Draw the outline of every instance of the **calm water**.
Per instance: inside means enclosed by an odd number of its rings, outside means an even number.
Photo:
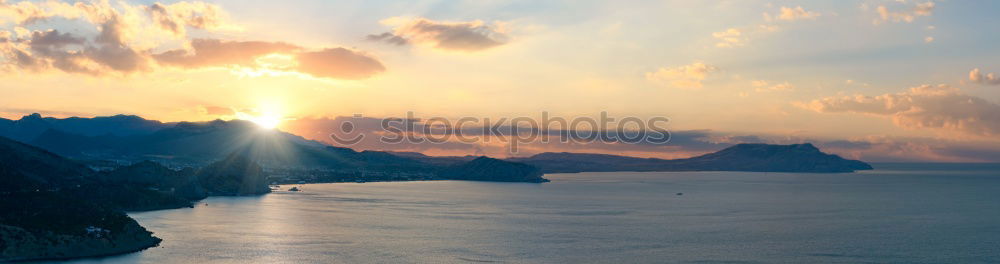
[[[465,263],[496,262],[531,263],[776,263],[1000,263],[1000,166],[882,165],[875,171],[852,174],[799,174],[712,172],[654,173],[594,173],[546,175],[554,182],[542,184],[462,182],[456,181],[302,185],[303,193],[279,192],[260,197],[210,198],[193,208],[131,214],[142,224],[165,240],[160,247],[124,256],[75,262],[80,263]]]

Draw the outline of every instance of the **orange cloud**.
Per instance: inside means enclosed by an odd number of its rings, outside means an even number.
[[[971,70],[969,74],[969,80],[974,83],[982,84],[987,85],[1000,85],[1000,78],[997,77],[995,73],[982,74],[978,68],[974,68],[976,69]]]
[[[342,48],[329,48],[324,50],[309,52],[302,52],[295,55],[298,65],[295,69],[300,72],[309,74],[315,77],[341,79],[364,79],[381,72],[385,71],[385,67],[377,59],[362,53]]]
[[[861,95],[841,97],[831,97],[815,100],[799,106],[822,113],[859,113],[890,117],[897,126],[916,129],[925,128],[931,128],[962,132],[973,135],[990,136],[1000,134],[1000,105],[981,98],[960,93],[958,89],[945,85],[925,85],[912,88],[904,92],[874,96]]]
[[[667,84],[677,88],[690,89],[698,89],[703,87],[702,82],[712,73],[718,71],[717,67],[699,62],[674,68],[661,68],[654,72],[646,73],[646,78],[651,81],[663,84]]]
[[[801,6],[797,6],[793,8],[783,6],[778,13],[773,16],[767,13],[763,14],[765,21],[771,21],[775,19],[780,20],[791,21],[807,19],[814,19],[822,15],[817,12],[807,11],[803,8]]]
[[[884,5],[880,5],[874,10],[878,13],[879,17],[872,22],[875,24],[880,24],[886,22],[901,22],[912,23],[917,17],[924,16],[931,16],[935,7],[935,3],[930,1],[922,3],[915,3],[915,5],[911,7],[907,6],[902,8],[906,8],[909,10],[893,11]],[[909,5],[906,3],[901,1],[904,5]]]
[[[37,72],[51,70],[100,76],[111,74],[128,74],[158,70],[168,67],[186,69],[213,67],[241,67],[308,74],[320,78],[349,79],[363,79],[384,71],[384,66],[375,58],[367,54],[342,48],[330,48],[311,52],[298,45],[281,42],[257,41],[231,41],[208,38],[187,40],[187,28],[211,30],[234,27],[226,23],[225,12],[217,6],[201,2],[179,2],[167,5],[156,3],[146,6],[136,6],[120,1],[115,6],[105,0],[91,3],[21,2],[14,4],[0,2],[0,17],[10,17],[19,25],[40,25],[53,18],[61,18],[96,27],[97,33],[89,36],[52,29],[31,32],[19,26],[13,28],[16,34],[0,29],[0,63],[6,70],[23,70]],[[258,59],[271,54],[283,54],[297,58],[291,65],[276,65],[259,62]],[[174,43],[165,43],[164,38],[182,40],[186,48],[156,53],[152,51]]]
[[[776,84],[771,84],[766,81],[762,80],[755,80],[750,83],[755,87],[755,92],[761,92],[784,91],[789,91],[794,90],[794,86],[787,82]]]
[[[199,109],[199,113],[200,112],[207,115],[222,116],[232,116],[236,114],[236,113],[233,109],[224,107],[212,106],[203,106]]]
[[[191,41],[192,51],[181,49],[167,51],[153,56],[161,64],[191,68],[205,67],[210,66],[222,66],[233,65],[251,67],[256,65],[255,59],[262,56],[275,53],[290,53],[302,49],[301,47],[281,42],[247,41],[225,41],[217,39],[195,39]]]

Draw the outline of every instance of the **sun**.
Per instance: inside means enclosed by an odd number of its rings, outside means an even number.
[[[262,128],[267,129],[273,129],[280,125],[283,118],[280,115],[268,113],[270,114],[263,114],[258,116],[252,117],[249,120],[253,122]]]
[[[238,112],[236,116],[238,119],[250,121],[252,122],[262,129],[270,130],[276,128],[286,119],[283,115],[276,111],[263,111],[265,112],[253,113],[248,113]]]

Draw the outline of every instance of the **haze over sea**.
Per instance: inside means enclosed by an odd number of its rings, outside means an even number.
[[[213,197],[199,202],[195,208],[133,213],[133,217],[164,240],[160,247],[122,256],[71,261],[75,263],[467,263],[495,262],[518,263],[609,263],[622,261],[636,263],[1000,263],[1000,164],[875,164],[876,170],[847,174],[812,174],[724,172],[590,173],[545,175],[553,182],[542,184],[447,181],[319,184],[302,185],[303,192],[278,192],[258,197]]]

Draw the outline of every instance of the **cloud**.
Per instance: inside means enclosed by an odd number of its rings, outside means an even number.
[[[755,92],[761,92],[784,91],[789,91],[794,90],[794,86],[787,82],[771,85],[767,81],[761,80],[755,80],[750,83],[755,87]]]
[[[374,34],[366,36],[366,40],[376,42],[383,42],[397,46],[401,46],[409,44],[408,40],[402,37],[396,35],[390,32],[385,32],[381,34]]]
[[[57,69],[65,72],[95,75],[104,75],[110,72],[127,73],[148,70],[148,56],[127,46],[117,44],[113,34],[107,33],[105,38],[97,42],[87,41],[85,38],[68,33],[61,33],[57,30],[51,29],[44,31],[32,31],[27,37],[15,39],[0,47],[0,54],[6,59],[5,66],[31,71],[44,71],[50,69]]]
[[[232,65],[250,67],[257,65],[256,58],[269,54],[280,53],[290,53],[303,49],[298,46],[281,42],[247,41],[227,41],[216,39],[193,39],[191,43],[191,51],[183,49],[171,50],[152,56],[161,64],[193,68],[212,66],[223,66]]]
[[[661,68],[654,72],[650,72],[646,73],[646,78],[651,81],[663,84],[668,84],[677,88],[692,89],[698,89],[702,87],[702,82],[712,73],[718,71],[717,67],[699,62],[695,62],[695,63],[674,68]]]
[[[331,48],[315,51],[308,51],[296,45],[280,42],[248,41],[227,41],[215,39],[196,39],[191,42],[192,51],[181,49],[167,51],[153,56],[160,64],[184,68],[225,67],[240,67],[278,71],[303,73],[319,78],[327,78],[347,80],[353,80],[364,79],[378,73],[384,72],[385,68],[379,60],[367,54],[343,48]],[[267,62],[263,60],[271,55],[283,55],[275,62]]]
[[[712,36],[719,41],[714,46],[722,48],[728,48],[742,46],[751,40],[751,38],[761,34],[770,33],[778,31],[779,27],[773,24],[776,20],[785,21],[808,20],[815,19],[822,14],[806,10],[799,5],[793,8],[787,7],[781,7],[777,13],[773,15],[768,13],[762,13],[765,23],[754,26],[746,26],[729,28],[723,31],[713,33]]]
[[[974,68],[976,69],[971,70],[969,74],[969,79],[971,82],[986,85],[1000,85],[1000,78],[997,77],[995,73],[982,74],[978,68]]]
[[[227,19],[224,11],[218,6],[201,2],[185,2],[184,1],[166,5],[157,2],[145,8],[153,20],[163,29],[173,33],[177,36],[187,36],[186,29],[188,27],[199,29],[219,29],[233,27],[226,24]]]
[[[324,77],[338,79],[364,79],[378,73],[384,72],[385,68],[382,63],[373,57],[362,53],[342,48],[331,48],[312,52],[303,52],[295,55],[298,63],[297,70],[300,72],[306,73],[316,77]]]
[[[712,36],[719,41],[714,46],[721,48],[730,48],[744,45],[751,40],[751,36],[774,32],[780,29],[777,26],[768,24],[763,24],[752,27],[729,28],[723,31],[713,33]]]
[[[961,132],[971,135],[990,136],[1000,134],[1000,105],[981,98],[960,93],[958,89],[945,85],[922,85],[900,93],[871,96],[860,95],[841,97],[830,97],[799,104],[801,107],[823,113],[858,113],[891,117],[895,125],[905,128],[912,129],[930,128]]]
[[[50,70],[99,76],[114,74],[125,75],[168,68],[191,69],[218,67],[238,67],[283,72],[297,72],[320,78],[349,79],[362,79],[384,71],[384,67],[375,57],[356,51],[334,47],[314,51],[291,43],[264,41],[235,41],[212,38],[187,39],[191,29],[202,30],[206,33],[239,28],[228,23],[226,13],[218,6],[201,2],[178,2],[170,4],[131,5],[125,2],[96,1],[70,4],[52,1],[7,3],[0,0],[0,22],[4,17],[15,23],[14,31],[0,30],[0,62],[5,70],[40,72]],[[78,25],[94,27],[96,34],[84,35],[53,29],[31,31],[22,26],[29,25],[33,27]],[[284,55],[287,60],[277,63],[263,60],[274,54]],[[49,25],[45,24],[56,18],[67,20],[54,22]],[[176,46],[184,48],[161,51]]]
[[[731,47],[742,46],[747,39],[745,36],[743,36],[742,30],[735,28],[730,28],[726,30],[719,32],[715,32],[711,35],[720,41],[716,43],[716,47],[721,47],[726,48]]]
[[[797,6],[793,8],[783,6],[777,14],[773,15],[766,13],[763,14],[765,21],[771,22],[776,19],[778,20],[791,21],[809,19],[814,19],[822,15],[817,12],[807,11],[803,8],[801,6]]]
[[[897,23],[901,22],[912,23],[917,17],[924,16],[931,16],[935,7],[935,3],[930,1],[922,3],[915,3],[912,5],[904,1],[899,1],[900,5],[902,5],[898,7],[904,10],[900,11],[896,11],[890,10],[886,5],[880,5],[874,10],[878,13],[879,17],[873,21],[873,24],[879,24],[887,22],[892,22]]]
[[[231,108],[214,106],[200,106],[199,112],[203,114],[217,116],[233,116],[237,113]]]
[[[224,24],[221,11],[216,6],[197,2],[182,2],[165,6],[157,3],[149,6],[133,5],[123,2],[102,1],[69,3],[53,1],[37,2],[24,1],[15,3],[0,2],[0,17],[6,17],[14,23],[16,32],[24,32],[23,26],[43,27],[45,23],[57,18],[67,20],[52,23],[60,26],[81,24],[95,28],[97,32],[94,36],[75,35],[52,29],[31,32],[28,37],[19,33],[17,38],[10,38],[0,49],[7,60],[7,66],[33,71],[55,69],[70,73],[81,73],[93,75],[105,75],[111,73],[126,74],[150,70],[151,59],[147,51],[161,44],[162,35],[152,25],[144,9],[156,10],[156,16],[178,17],[177,13],[182,11],[184,19],[173,21],[174,32],[186,27],[209,28]]]
[[[40,31],[36,31],[32,32],[28,45],[34,50],[41,52],[53,52],[66,46],[71,45],[83,45],[86,41],[84,38],[75,36],[69,33],[60,33],[59,31],[52,29],[54,30]]]
[[[491,26],[479,20],[464,22],[457,22],[435,21],[424,18],[405,18],[395,17],[383,21],[383,23],[394,26],[393,32],[389,32],[376,35],[370,35],[365,38],[374,41],[379,41],[397,45],[403,45],[409,43],[416,43],[431,46],[438,49],[471,52],[485,50],[506,44],[510,39],[502,22],[495,22]]]

